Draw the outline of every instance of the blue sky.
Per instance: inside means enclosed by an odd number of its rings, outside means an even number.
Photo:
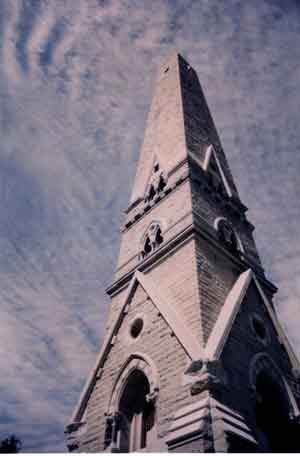
[[[0,359],[2,375],[0,381],[0,437],[15,432],[23,441],[25,451],[65,451],[63,430],[101,344],[108,303],[104,289],[111,281],[117,255],[122,211],[127,204],[138,157],[155,77],[159,66],[176,48],[197,71],[208,101],[243,202],[249,207],[249,217],[256,226],[255,237],[268,275],[280,288],[275,302],[282,322],[296,350],[300,356],[299,322],[300,318],[300,131],[298,126],[300,99],[300,3],[295,0],[254,0],[250,2],[234,0],[150,0],[2,0],[0,6],[0,190],[1,200],[0,223]]]

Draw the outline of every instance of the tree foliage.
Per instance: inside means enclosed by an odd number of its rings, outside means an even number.
[[[1,454],[6,453],[18,453],[21,449],[22,445],[20,439],[19,439],[14,435],[12,435],[1,441],[0,442],[0,452]]]

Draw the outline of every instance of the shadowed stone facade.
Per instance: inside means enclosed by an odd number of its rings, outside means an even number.
[[[298,361],[277,319],[272,300],[276,288],[265,276],[253,236],[254,227],[246,218],[246,208],[241,201],[195,71],[180,55],[174,54],[160,70],[146,128],[145,136],[131,197],[123,225],[119,257],[113,283],[107,290],[112,300],[103,346],[66,431],[69,450],[77,452],[114,452],[141,451],[200,452],[299,451],[298,431],[300,391]]]

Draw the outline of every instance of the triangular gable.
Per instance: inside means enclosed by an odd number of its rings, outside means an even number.
[[[188,356],[189,356],[191,360],[198,360],[202,358],[203,354],[203,350],[200,344],[196,338],[185,324],[182,318],[169,303],[164,295],[162,290],[158,291],[158,288],[152,279],[148,276],[146,276],[137,270],[136,275],[137,279],[161,314],[164,319],[171,329]]]
[[[169,326],[174,335],[182,346],[186,353],[193,363],[203,358],[203,350],[200,344],[196,338],[187,327],[180,316],[169,303],[161,290],[159,291],[154,281],[140,271],[136,271],[131,280],[126,296],[117,316],[105,339],[93,369],[87,381],[71,419],[71,423],[80,421],[83,412],[92,390],[95,383],[98,371],[102,366],[109,351],[113,337],[120,326],[122,322],[126,308],[134,294],[139,283],[150,298],[160,314]]]
[[[260,295],[279,337],[286,350],[295,373],[300,373],[300,364],[283,330],[271,305],[261,287],[255,275],[250,268],[239,276],[228,295],[217,320],[211,333],[205,348],[205,354],[208,359],[218,359],[222,352],[234,322],[244,298],[251,283],[253,281]]]
[[[229,197],[232,197],[232,192],[230,188],[229,184],[224,173],[221,165],[214,148],[211,144],[207,149],[205,159],[202,167],[204,171],[208,172],[210,167],[213,163],[215,164],[225,190]]]

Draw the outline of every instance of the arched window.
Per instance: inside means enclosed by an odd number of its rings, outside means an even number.
[[[141,258],[143,258],[151,253],[163,242],[163,238],[161,228],[159,224],[160,223],[155,222],[151,223],[151,224],[143,238],[143,243],[141,255]]]
[[[132,353],[121,369],[113,389],[106,414],[106,426],[104,440],[104,444],[106,451],[113,452],[127,452],[145,448],[149,451],[154,448],[158,441],[156,423],[156,409],[155,404],[158,396],[159,386],[159,377],[157,369],[154,363],[147,355],[139,353]]]
[[[291,452],[299,450],[299,444],[296,444],[297,440],[297,435],[295,431],[295,425],[290,418],[289,407],[289,402],[285,392],[281,387],[279,383],[276,383],[266,371],[262,371],[257,375],[256,382],[255,415],[261,451],[276,452]]]
[[[259,444],[259,451],[280,452],[299,452],[300,446],[298,437],[299,431],[299,409],[292,390],[287,380],[270,356],[266,352],[256,353],[250,364],[250,386],[254,393],[255,402],[253,411],[256,422],[257,439]]]
[[[150,390],[149,383],[145,375],[142,371],[135,369],[129,376],[121,396],[119,403],[119,408],[118,439],[118,447],[120,452],[138,451],[146,447],[155,423],[155,407],[149,396]]]
[[[243,251],[241,242],[230,223],[224,218],[220,217],[215,220],[215,221],[214,225],[216,230],[217,230],[219,239],[232,253],[237,253]]]

